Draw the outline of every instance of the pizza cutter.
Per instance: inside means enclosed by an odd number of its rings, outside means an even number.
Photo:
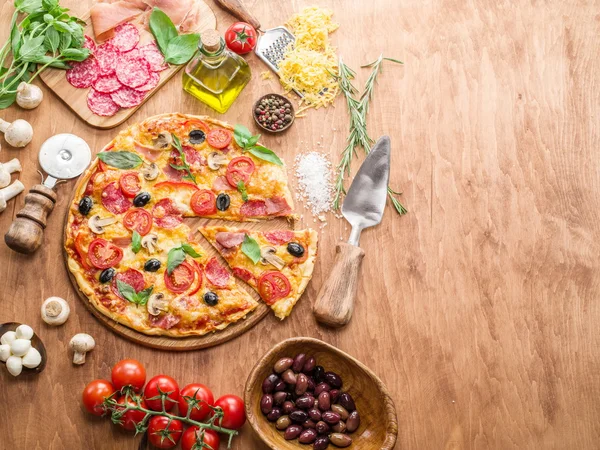
[[[20,253],[28,254],[34,252],[41,246],[48,216],[54,208],[57,198],[57,194],[53,189],[58,181],[71,179],[80,175],[88,166],[91,160],[91,150],[87,143],[81,138],[73,134],[63,133],[51,137],[42,144],[38,158],[41,168],[48,176],[39,184],[33,186],[25,197],[25,206],[17,213],[17,217],[12,223],[5,235],[5,242],[12,249]]]

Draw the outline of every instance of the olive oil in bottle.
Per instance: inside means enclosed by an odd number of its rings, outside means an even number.
[[[183,89],[221,114],[225,113],[249,81],[251,76],[250,68],[244,59],[226,49],[224,39],[220,37],[216,30],[210,30],[202,33],[199,43],[199,54],[187,64],[183,77]]]

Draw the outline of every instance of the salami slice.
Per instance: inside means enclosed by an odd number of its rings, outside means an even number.
[[[94,57],[88,57],[87,59],[81,62],[71,62],[72,68],[66,71],[66,80],[72,85],[77,88],[90,88],[99,75],[99,65],[97,61]]]
[[[154,221],[157,226],[164,228],[174,228],[181,224],[183,221],[182,213],[178,209],[174,202],[169,198],[164,198],[155,204],[152,212]]]
[[[139,48],[133,48],[133,49],[122,54],[123,57],[129,58],[144,57],[144,56],[140,50]]]
[[[94,54],[96,50],[97,47],[95,42],[90,36],[86,35],[84,37],[84,42],[82,47],[90,50],[90,54]]]
[[[150,69],[154,72],[158,72],[166,69],[170,66],[165,62],[163,54],[157,46],[155,42],[146,45],[138,48],[141,53],[150,64]]]
[[[121,214],[128,210],[131,207],[132,203],[127,199],[119,188],[116,182],[112,182],[105,187],[102,192],[101,196],[101,200],[104,207],[110,212],[114,214]]]
[[[212,257],[206,265],[205,272],[206,277],[210,283],[217,287],[223,288],[227,286],[229,282],[230,276],[229,272],[221,265],[215,257]]]
[[[122,282],[126,283],[133,287],[136,292],[139,292],[145,288],[145,281],[144,277],[142,273],[134,269],[129,268],[124,272],[120,272],[114,277],[111,285],[111,289],[114,294],[119,297],[123,299],[118,290],[116,282],[118,280]]]
[[[145,92],[139,92],[132,88],[126,86],[122,86],[121,88],[114,92],[110,94],[111,98],[117,105],[124,108],[128,108],[140,105],[145,97]]]
[[[249,200],[242,205],[240,209],[240,214],[247,217],[258,216],[267,216],[267,210],[265,202],[261,200]]]
[[[234,267],[232,269],[234,276],[241,279],[247,283],[252,283],[250,282],[256,283],[256,279],[254,275],[249,271],[246,269]]]
[[[169,330],[180,322],[181,318],[180,316],[168,313],[164,315],[155,316],[149,315],[149,321],[152,326],[158,327],[167,330]]]
[[[129,23],[125,23],[115,28],[115,35],[109,42],[116,48],[122,52],[127,52],[135,48],[139,42],[140,38],[139,31],[133,24]]]
[[[109,75],[114,73],[117,62],[120,59],[121,55],[118,49],[117,49],[109,42],[105,42],[105,43],[97,47],[95,53],[95,57],[98,62],[99,68],[99,75]]]
[[[149,81],[151,72],[149,63],[142,57],[123,57],[117,62],[116,69],[116,74],[118,79],[123,85],[134,88],[144,85]]]
[[[112,99],[110,94],[104,93],[99,92],[92,88],[88,93],[87,100],[88,106],[93,113],[100,116],[112,116],[118,112],[120,108]]]
[[[160,80],[160,75],[156,72],[150,72],[150,77],[148,81],[143,85],[135,88],[135,90],[142,92],[146,92],[151,90],[155,88],[158,84]]]
[[[122,85],[114,74],[110,75],[98,77],[94,83],[93,86],[94,89],[99,92],[109,94],[117,90],[122,87]]]
[[[287,230],[277,230],[273,231],[264,233],[265,238],[272,244],[277,245],[285,244],[291,241],[294,237],[294,232]]]

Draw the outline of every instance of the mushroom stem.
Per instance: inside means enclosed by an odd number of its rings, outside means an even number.
[[[0,132],[5,133],[10,125],[11,125],[11,123],[6,121],[2,119],[0,119]]]
[[[5,163],[0,163],[0,188],[4,188],[10,184],[11,174],[15,172],[20,172],[22,169],[19,159],[15,158]]]
[[[16,196],[24,190],[24,184],[19,180],[17,180],[10,185],[0,190],[0,212],[5,211],[8,201]]]

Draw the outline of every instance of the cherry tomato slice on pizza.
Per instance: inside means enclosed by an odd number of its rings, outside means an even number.
[[[287,277],[282,273],[274,271],[263,273],[258,282],[259,293],[265,302],[270,305],[274,303],[278,300],[287,296],[292,288]]]
[[[172,271],[170,276],[166,270],[164,273],[164,280],[167,288],[174,293],[178,293],[185,292],[192,284],[194,280],[196,271],[194,269],[191,265],[184,261]]]
[[[135,197],[137,193],[141,190],[141,185],[138,173],[134,172],[126,172],[119,178],[119,184],[122,191],[125,196],[131,198]]]
[[[106,269],[114,266],[120,262],[123,256],[123,250],[117,246],[103,239],[99,238],[91,242],[88,251],[88,256],[90,261],[93,266],[99,269]]]
[[[200,190],[195,192],[191,198],[191,207],[195,214],[202,216],[206,216],[211,215],[216,213],[216,208],[215,195],[212,191],[208,190]]]
[[[232,135],[231,131],[223,129],[213,129],[208,133],[206,138],[209,145],[215,148],[220,149],[226,148],[230,143],[232,139]]]
[[[255,165],[253,161],[248,157],[244,156],[240,156],[232,159],[228,165],[226,171],[226,177],[228,182],[232,187],[237,188],[237,183],[240,181],[247,183],[255,169]]]
[[[136,231],[143,236],[149,233],[152,227],[152,215],[147,211],[143,209],[136,208],[127,212],[123,219],[123,225],[128,229],[132,231]]]

